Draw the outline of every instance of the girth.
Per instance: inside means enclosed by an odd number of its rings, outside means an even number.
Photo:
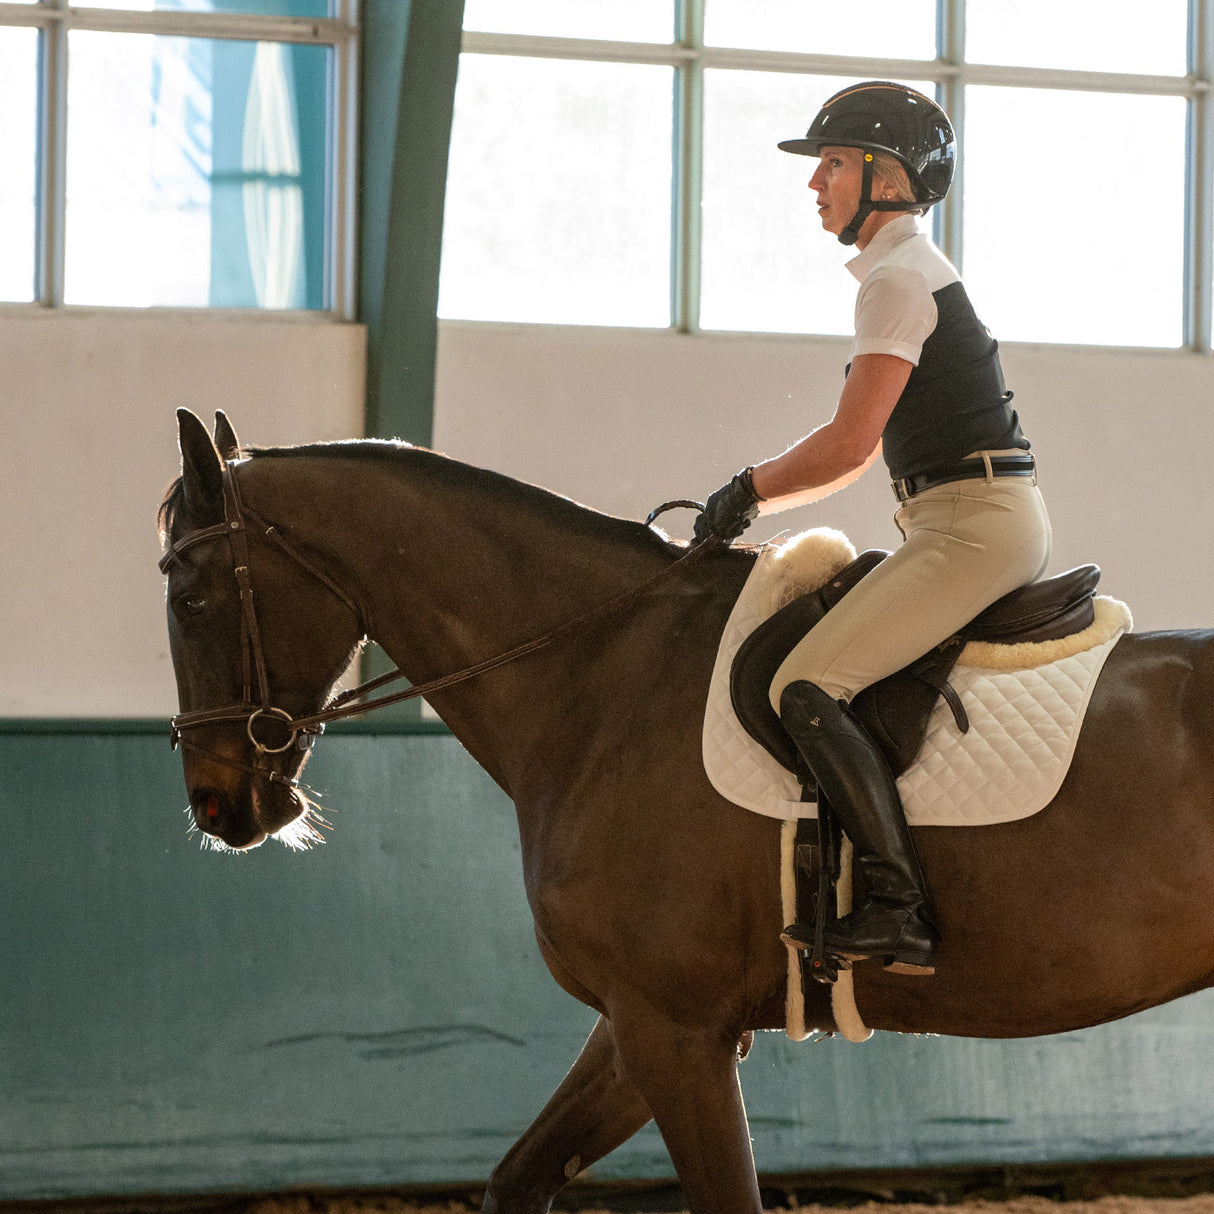
[[[948,700],[962,731],[969,729],[964,710],[947,680],[963,648],[970,640],[1017,643],[1053,640],[1079,632],[1093,624],[1094,594],[1101,575],[1097,565],[1084,565],[1013,591],[986,609],[961,631],[909,666],[859,693],[850,706],[883,750],[896,776],[902,773],[914,760],[922,744],[932,710],[942,695]],[[739,647],[731,668],[730,695],[734,712],[745,730],[783,766],[797,773],[798,754],[769,700],[770,687],[783,660],[818,621],[889,554],[882,550],[865,551],[829,583],[792,601],[763,622]]]

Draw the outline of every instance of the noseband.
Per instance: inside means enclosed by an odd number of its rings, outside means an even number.
[[[165,574],[182,553],[200,543],[227,538],[241,601],[242,700],[239,704],[178,714],[170,719],[172,748],[182,745],[220,764],[296,789],[300,782],[264,766],[246,764],[185,740],[184,731],[218,723],[242,722],[257,757],[310,749],[329,721],[348,718],[438,691],[538,651],[561,637],[634,602],[675,571],[721,543],[714,536],[698,544],[640,587],[626,592],[528,642],[462,670],[402,691],[364,701],[363,696],[408,676],[398,668],[340,694],[318,713],[298,718],[273,705],[249,569],[249,524],[258,528],[303,570],[321,583],[353,613],[363,637],[369,634],[366,612],[358,596],[343,589],[272,525],[242,503],[235,462],[225,462],[222,471],[224,521],[186,534],[170,546],[157,565]],[[647,527],[664,511],[676,507],[704,508],[700,503],[679,500],[656,508],[646,520]],[[286,730],[286,741],[277,746],[271,732]]]

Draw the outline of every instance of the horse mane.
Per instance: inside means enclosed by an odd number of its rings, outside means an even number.
[[[684,553],[686,545],[643,523],[605,514],[547,489],[398,440],[370,438],[287,446],[241,448],[238,458],[282,460],[301,458],[315,458],[410,465],[435,472],[439,471],[450,482],[493,495],[507,495],[547,516],[604,539],[644,544],[676,557]],[[183,477],[179,476],[168,485],[158,511],[158,528],[162,544],[166,544],[184,505]]]

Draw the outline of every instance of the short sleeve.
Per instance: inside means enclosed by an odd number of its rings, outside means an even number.
[[[852,357],[864,354],[881,353],[894,355],[917,366],[924,343],[937,324],[936,304],[922,272],[900,266],[886,265],[879,267],[863,281],[857,297],[855,312],[855,337],[852,349]]]

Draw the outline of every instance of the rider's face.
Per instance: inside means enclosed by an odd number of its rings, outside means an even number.
[[[837,236],[843,231],[855,214],[860,204],[863,173],[863,152],[857,148],[828,146],[821,149],[819,163],[808,184],[810,190],[816,191],[819,216],[824,229]]]

